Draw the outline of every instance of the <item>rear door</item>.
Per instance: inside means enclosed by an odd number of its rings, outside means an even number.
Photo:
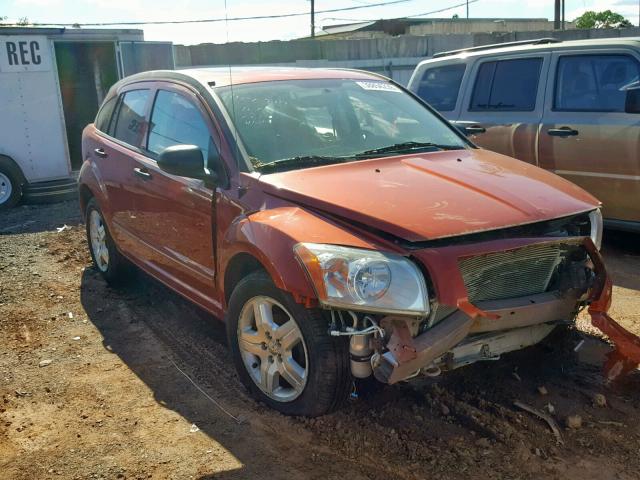
[[[476,60],[471,69],[471,78],[463,100],[463,106],[458,121],[466,127],[471,139],[484,148],[508,155],[533,164],[537,164],[537,133],[543,110],[544,92],[550,59],[550,54],[545,52],[530,53],[495,57],[483,57]]]
[[[551,170],[584,188],[603,202],[603,215],[608,219],[640,222],[640,115],[624,113],[626,87],[638,81],[640,74],[640,57],[635,50],[621,48],[562,51],[554,53],[545,102],[545,110],[539,138],[540,166]]]
[[[150,118],[149,132],[145,147],[145,156],[139,159],[137,168],[139,193],[137,207],[136,235],[146,250],[147,266],[169,283],[174,285],[207,309],[218,308],[214,287],[215,266],[214,257],[214,191],[201,180],[171,175],[159,169],[156,160],[159,154],[167,147],[180,144],[196,145],[201,148],[207,166],[218,174],[221,184],[225,183],[226,173],[218,154],[219,138],[209,115],[197,96],[189,90],[178,85],[161,83],[156,91]]]
[[[142,156],[141,145],[146,133],[148,113],[152,97],[150,87],[144,84],[135,84],[123,88],[118,96],[104,104],[99,113],[96,122],[97,133],[95,143],[88,142],[86,153],[97,167],[96,171],[106,189],[108,198],[107,204],[102,206],[109,222],[110,230],[120,248],[136,257],[140,254],[138,242],[135,237],[137,183],[134,171],[137,165],[137,159]]]

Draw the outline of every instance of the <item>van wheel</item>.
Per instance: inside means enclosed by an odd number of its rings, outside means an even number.
[[[8,158],[0,156],[0,210],[5,210],[13,207],[18,204],[22,197],[22,188],[24,181],[22,173],[18,167]]]
[[[258,271],[247,276],[235,287],[230,299],[226,325],[230,349],[241,380],[254,397],[282,413],[289,415],[318,416],[331,412],[340,406],[347,397],[351,383],[347,340],[342,337],[331,337],[328,333],[329,323],[320,310],[305,308],[294,301],[291,295],[278,289],[264,271]]]
[[[118,285],[124,282],[128,278],[131,271],[131,264],[120,253],[117,249],[108,229],[107,225],[99,208],[96,200],[93,197],[87,204],[85,215],[85,221],[87,240],[90,252],[94,265],[109,284],[114,285]]]

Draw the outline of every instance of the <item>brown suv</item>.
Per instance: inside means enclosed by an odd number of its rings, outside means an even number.
[[[391,384],[424,372],[435,374],[539,342],[560,323],[573,321],[578,308],[588,305],[595,322],[623,345],[627,334],[606,314],[612,289],[598,251],[602,227],[598,201],[583,190],[548,172],[510,158],[479,149],[414,96],[384,77],[358,71],[290,69],[200,69],[177,72],[148,72],[127,78],[113,86],[95,120],[84,132],[80,190],[90,250],[97,268],[110,283],[123,280],[132,263],[226,322],[230,349],[242,381],[257,398],[287,414],[320,415],[338,406],[355,383],[371,377]],[[617,371],[634,366],[639,357],[616,356]]]
[[[575,41],[560,41],[550,38],[479,47],[442,53],[418,65],[409,83],[409,89],[416,93],[451,121],[464,128],[480,146],[550,170],[589,191],[601,201],[605,225],[618,229],[640,232],[640,145],[638,133],[640,124],[640,38],[616,38]]]

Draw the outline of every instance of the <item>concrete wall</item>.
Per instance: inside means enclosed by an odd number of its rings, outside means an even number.
[[[418,62],[439,52],[484,45],[546,37],[553,37],[563,40],[598,38],[640,37],[640,27],[623,29],[603,29],[554,31],[504,32],[391,37],[357,40],[295,40],[286,42],[278,41],[249,43],[203,44],[190,46],[174,45],[174,52],[176,68],[187,68],[191,66],[249,65],[280,65],[345,68],[358,68],[384,74],[403,84],[407,83],[412,72]]]

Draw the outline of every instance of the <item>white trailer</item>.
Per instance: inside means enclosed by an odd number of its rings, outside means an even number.
[[[174,68],[172,45],[168,42],[144,42],[142,30],[90,29],[0,28],[0,210],[12,207],[23,198],[33,201],[44,201],[76,194],[76,173],[82,164],[81,151],[81,132],[86,124],[91,123],[104,96],[112,84],[124,76],[144,70],[163,68]]]

